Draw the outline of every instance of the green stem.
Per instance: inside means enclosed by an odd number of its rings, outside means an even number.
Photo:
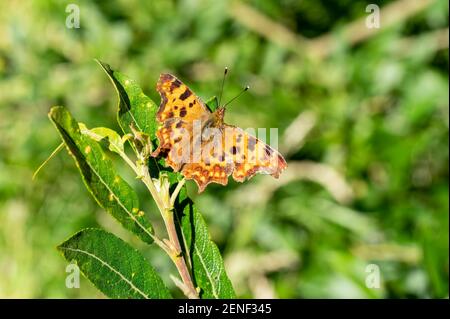
[[[58,145],[58,146],[48,157],[35,171],[33,174],[32,179],[33,180],[34,180],[42,168],[56,155],[59,151],[63,149],[64,145],[63,141],[62,143]]]
[[[174,214],[173,210],[167,209],[165,212],[165,219],[164,217],[166,227],[169,237],[170,242],[174,247],[175,250],[171,257],[179,272],[186,289],[184,289],[187,296],[191,299],[198,299],[198,293],[193,283],[190,272],[187,266],[185,258],[184,258],[176,229],[174,219]]]
[[[165,226],[169,239],[168,244],[164,243],[165,248],[164,249],[175,265],[181,277],[184,287],[183,291],[188,298],[193,299],[199,299],[198,293],[195,287],[188,267],[187,266],[186,261],[183,255],[175,224],[173,212],[173,204],[179,192],[184,184],[184,180],[180,181],[170,199],[169,203],[166,204],[158,192],[152,180],[147,167],[142,160],[138,160],[138,166],[133,165],[136,169],[135,171],[140,177],[154,199],[164,221]]]

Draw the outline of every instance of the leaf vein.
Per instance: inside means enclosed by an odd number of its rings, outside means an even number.
[[[135,217],[124,205],[120,199],[113,191],[109,186],[98,173],[92,166],[89,162],[90,161],[86,161],[88,165],[91,169],[96,175],[102,183],[113,196],[117,201],[119,205],[130,217],[139,227],[153,239],[153,235],[138,221]]]
[[[105,266],[115,273],[130,286],[130,289],[132,289],[143,296],[144,298],[149,299],[149,296],[147,295],[138,288],[119,271],[100,258],[93,254],[89,252],[84,250],[67,247],[59,247],[62,249],[68,250],[81,253],[89,256],[95,259],[100,262],[103,266]]]

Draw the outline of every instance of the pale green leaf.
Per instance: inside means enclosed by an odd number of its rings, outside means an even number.
[[[78,123],[82,134],[84,134],[97,141],[97,142],[106,141],[106,144],[110,151],[118,153],[124,153],[124,142],[120,136],[117,132],[111,129],[104,127],[98,127],[89,129],[82,123]]]

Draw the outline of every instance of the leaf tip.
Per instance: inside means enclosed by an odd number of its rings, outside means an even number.
[[[99,64],[102,69],[108,74],[112,74],[113,72],[113,70],[112,70],[110,65],[107,63],[100,61],[99,59],[95,58],[94,61]]]
[[[54,118],[57,114],[65,110],[65,108],[64,106],[60,106],[56,105],[51,107],[49,112],[48,115],[50,118]]]

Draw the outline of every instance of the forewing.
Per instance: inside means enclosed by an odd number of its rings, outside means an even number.
[[[157,90],[161,97],[161,103],[157,115],[158,121],[163,122],[171,118],[179,118],[186,122],[191,122],[211,113],[201,100],[183,83],[171,74],[161,74],[157,86]]]

